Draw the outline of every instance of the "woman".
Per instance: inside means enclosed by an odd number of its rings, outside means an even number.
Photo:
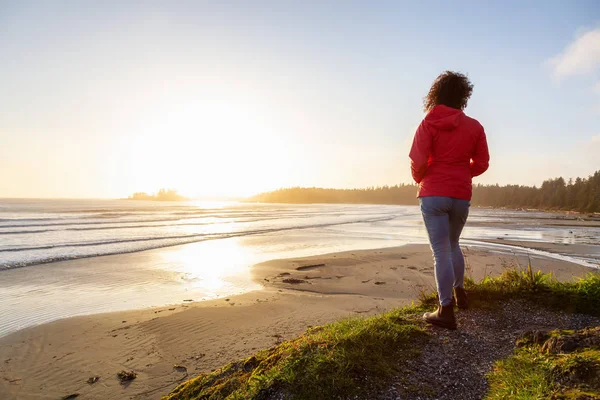
[[[460,308],[468,308],[467,296],[463,287],[464,279],[464,259],[459,244],[459,238],[467,219],[472,191],[472,178],[486,172],[489,164],[489,155],[485,132],[481,124],[476,120],[467,116],[463,112],[472,93],[473,85],[464,74],[447,71],[437,77],[424,100],[424,109],[427,114],[417,129],[410,153],[412,176],[419,185],[418,196],[420,200],[421,210],[433,253],[435,266],[435,276],[440,305],[435,312],[425,313],[423,317],[428,323],[450,329],[456,329],[456,322],[454,314],[454,302]]]

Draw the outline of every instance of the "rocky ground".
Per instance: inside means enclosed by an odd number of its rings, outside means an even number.
[[[457,312],[458,329],[453,331],[432,327],[428,328],[431,338],[423,348],[421,356],[407,363],[405,371],[398,375],[387,389],[372,393],[365,398],[372,399],[396,400],[455,399],[483,399],[487,391],[486,374],[491,371],[494,361],[511,355],[516,346],[516,341],[526,333],[532,331],[543,331],[555,329],[582,329],[586,327],[600,326],[600,319],[587,315],[558,312],[536,307],[526,301],[511,301],[496,309],[476,309]]]

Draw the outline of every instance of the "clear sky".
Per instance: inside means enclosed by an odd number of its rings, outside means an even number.
[[[407,156],[414,131],[423,116],[422,99],[436,75],[446,69],[467,73],[476,87],[466,113],[480,120],[486,129],[492,157],[490,170],[475,182],[492,183],[540,184],[545,178],[587,176],[600,168],[600,2],[596,1],[405,1],[77,1],[0,1],[0,197],[124,197],[135,191],[154,191],[161,187],[175,188],[188,195],[244,195],[287,186],[360,187],[410,182]]]

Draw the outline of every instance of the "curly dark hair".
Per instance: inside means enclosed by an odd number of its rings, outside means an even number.
[[[437,105],[444,105],[457,109],[464,110],[471,95],[474,87],[466,75],[458,72],[449,71],[445,71],[436,78],[423,102],[425,112],[429,111]]]

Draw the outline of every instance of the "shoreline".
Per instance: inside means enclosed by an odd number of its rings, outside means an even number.
[[[582,260],[589,260],[588,263],[591,264],[591,268],[600,269],[600,251],[595,252],[592,250],[598,250],[600,246],[587,244],[582,244],[560,243],[562,244],[522,240],[516,240],[499,238],[497,239],[480,239],[479,241],[486,243],[504,245],[521,248],[527,250],[533,250],[570,257],[577,257]]]
[[[24,329],[0,338],[0,397],[4,399],[57,398],[76,393],[91,399],[118,398],[161,398],[181,380],[219,367],[229,362],[249,356],[257,351],[298,335],[311,326],[320,325],[345,317],[370,315],[411,303],[422,289],[428,292],[434,289],[432,254],[427,245],[407,245],[399,247],[354,251],[271,261],[255,265],[251,270],[252,280],[263,285],[261,289],[222,299],[182,303],[177,305],[72,317]],[[526,256],[500,254],[463,245],[470,274],[475,280],[500,273],[503,268],[517,262],[526,266]],[[534,262],[534,268],[553,273],[562,281],[586,274],[590,268],[554,259]],[[136,371],[139,375],[129,386],[121,386],[116,378],[116,373],[123,369]],[[100,380],[92,385],[85,383],[90,376],[100,376]],[[186,366],[187,372],[174,369],[175,364]]]
[[[241,247],[230,242],[235,239],[225,239],[220,241],[208,241],[128,253],[114,254],[51,263],[45,268],[33,270],[19,268],[0,271],[4,279],[0,281],[0,290],[4,291],[5,313],[0,316],[0,338],[26,328],[71,317],[144,309],[182,304],[185,300],[204,301],[245,293],[258,289],[263,282],[256,282],[252,277],[252,266],[267,261],[270,257],[256,257],[249,251],[242,257],[230,259],[221,252],[239,251]],[[553,244],[544,242],[515,240],[499,237],[495,239],[463,239],[462,247],[502,253],[511,259],[515,255],[546,259],[552,258],[600,270],[600,246],[579,244]],[[211,262],[212,268],[222,272],[215,276],[213,272],[197,270],[192,260],[198,257],[206,257],[207,251],[213,255]],[[211,281],[203,282],[202,276],[207,272],[219,281],[219,289],[210,288]],[[371,247],[362,247],[351,251],[365,251],[375,249]],[[67,301],[72,297],[81,298],[76,304]],[[422,245],[423,241],[399,246]],[[70,282],[83,282],[72,286]]]
[[[552,259],[582,266],[594,270],[600,270],[600,246],[583,244],[551,243],[522,240],[515,240],[500,238],[495,239],[480,239],[476,240],[464,239],[461,247],[469,246],[482,249],[493,252],[498,251],[510,252],[512,254],[518,254],[528,259]],[[532,262],[534,269],[536,264]]]
[[[595,221],[600,222],[600,212],[589,212],[563,209],[514,207],[498,206],[472,205],[469,207],[478,209],[501,210],[523,212],[534,212],[563,215],[563,217],[558,219],[563,219],[571,221]],[[358,205],[407,206],[417,206],[419,205],[418,201],[411,203],[396,203],[392,202],[376,203],[377,202],[369,203],[341,202],[283,202],[275,201],[263,202],[245,199],[237,200],[239,203],[262,204],[272,204],[303,205]],[[567,218],[567,216],[572,216],[575,218]]]

